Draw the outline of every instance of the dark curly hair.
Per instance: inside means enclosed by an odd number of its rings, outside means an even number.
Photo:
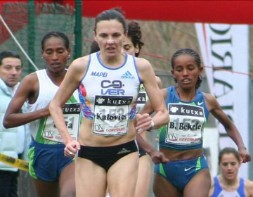
[[[128,23],[128,28],[127,35],[131,40],[135,48],[139,47],[139,52],[134,55],[137,57],[138,57],[141,49],[144,44],[141,40],[142,36],[140,25],[135,21],[132,21]]]

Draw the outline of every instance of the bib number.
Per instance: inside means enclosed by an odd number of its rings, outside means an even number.
[[[166,135],[165,142],[168,143],[179,144],[183,145],[198,144],[202,142],[202,128],[204,124],[205,120],[205,118],[204,111],[202,107],[183,104],[170,104],[169,107],[170,118],[170,122],[168,124],[167,137]]]
[[[129,105],[132,101],[132,97],[122,97],[102,96],[96,96],[94,113],[95,113],[93,128],[93,133],[97,135],[110,136],[119,136],[127,134],[128,130],[128,122],[129,118],[128,114],[129,110]]]
[[[68,131],[71,137],[75,140],[77,140],[78,133],[79,129],[80,117],[80,108],[78,103],[74,103],[76,104],[65,104],[63,111],[65,123],[68,129]],[[63,142],[61,135],[55,125],[53,119],[49,116],[46,121],[44,129],[42,133],[42,137],[45,139],[46,139],[58,142]]]

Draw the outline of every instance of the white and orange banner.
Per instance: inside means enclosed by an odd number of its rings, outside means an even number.
[[[208,81],[210,93],[215,96],[224,111],[237,127],[241,134],[246,146],[248,147],[248,112],[249,78],[248,74],[249,68],[249,32],[248,25],[215,24],[197,23],[195,25],[198,37],[203,63],[205,67],[205,71]],[[229,147],[236,147],[235,143],[226,135],[226,132],[221,123],[217,122],[217,128],[219,132],[219,144],[220,148]],[[247,178],[248,176],[248,164],[243,164],[239,172],[240,176]]]

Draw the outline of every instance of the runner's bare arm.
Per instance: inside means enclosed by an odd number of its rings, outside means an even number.
[[[161,163],[165,163],[169,161],[169,159],[165,157],[165,155],[161,152],[160,152],[157,150],[152,146],[145,140],[143,139],[141,135],[137,133],[136,138],[138,144],[144,151],[148,153],[152,160],[155,164]]]
[[[22,113],[22,107],[25,102],[34,102],[37,98],[38,82],[37,75],[34,73],[27,75],[22,81],[19,86],[6,111],[4,121],[3,123],[6,128],[9,128],[18,126],[26,124],[30,122],[49,115],[49,112],[48,107],[34,112],[26,113]]]
[[[247,162],[251,160],[251,157],[246,149],[246,147],[244,143],[241,135],[237,128],[224,112],[220,106],[217,100],[214,96],[211,95],[206,93],[205,96],[206,102],[209,110],[214,116],[224,127],[229,137],[234,141],[237,146],[243,161],[243,162]]]
[[[60,86],[53,100],[50,102],[49,109],[51,115],[57,128],[61,134],[65,144],[72,140],[70,135],[69,135],[67,127],[64,120],[62,109],[63,106],[77,88],[84,74],[86,67],[88,63],[88,56],[86,56],[77,59],[73,61],[74,62],[70,65],[65,77]]]
[[[156,77],[151,65],[147,60],[141,58],[137,58],[136,61],[137,66],[139,70],[141,79],[143,83],[153,109],[155,113],[152,119],[153,123],[154,123],[154,127],[158,128],[163,125],[167,123],[169,121],[169,117],[168,112],[166,108],[165,101],[164,101],[162,93],[157,83],[153,83],[156,82]],[[139,119],[139,124],[137,121],[137,129],[140,128],[144,129],[144,130],[149,128],[151,124],[150,119],[146,119],[146,117],[142,118],[144,119]]]

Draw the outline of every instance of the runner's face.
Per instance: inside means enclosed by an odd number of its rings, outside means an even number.
[[[122,45],[123,41],[125,38],[124,30],[123,26],[118,20],[114,19],[112,20],[104,20],[97,23],[96,30],[94,37],[98,44],[100,49],[100,52],[104,54],[109,57],[112,57],[121,54],[122,49]]]
[[[70,51],[65,47],[64,42],[61,38],[55,37],[51,37],[47,39],[44,44],[44,50],[42,51],[42,55],[44,59],[49,70],[50,70],[53,72],[59,72],[65,69],[66,67],[67,62],[70,56]]]
[[[139,48],[135,47],[134,46],[132,42],[130,37],[126,37],[123,42],[123,48],[125,52],[131,55],[135,56],[135,54],[139,52]]]
[[[238,161],[234,155],[235,154],[230,153],[229,154],[225,154],[223,155],[221,160],[220,165],[221,174],[225,180],[235,180],[237,177],[238,172],[240,165],[239,161]]]
[[[11,87],[15,86],[18,82],[20,80],[22,71],[21,60],[17,58],[13,57],[8,57],[3,59],[2,58],[2,63],[0,66],[0,78],[4,81],[7,86]]]
[[[189,89],[193,88],[195,89],[196,84],[199,77],[203,68],[202,67],[198,67],[194,59],[191,55],[186,54],[182,54],[175,58],[174,65],[172,72],[173,77],[175,78],[178,84],[178,86],[182,88],[183,89]]]

